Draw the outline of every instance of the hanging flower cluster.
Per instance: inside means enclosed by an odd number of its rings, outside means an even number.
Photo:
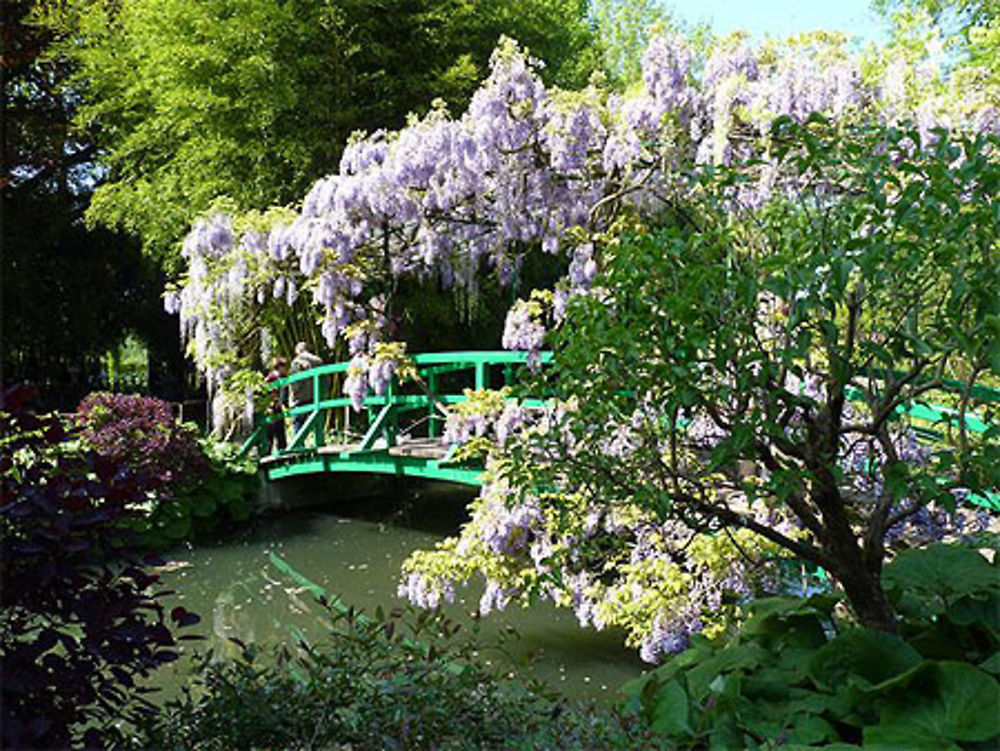
[[[265,301],[279,299],[291,304],[306,289],[319,310],[322,333],[331,347],[339,337],[351,342],[352,355],[369,348],[386,334],[385,296],[393,278],[412,277],[472,288],[483,265],[493,267],[503,280],[512,279],[524,252],[533,248],[552,254],[565,251],[570,259],[568,278],[556,288],[554,306],[558,317],[570,294],[588,289],[601,261],[590,239],[629,216],[662,210],[683,171],[693,163],[729,163],[754,157],[761,159],[757,179],[740,187],[737,199],[749,206],[760,204],[786,181],[769,158],[769,123],[781,114],[803,121],[813,111],[845,119],[919,117],[921,133],[929,134],[934,124],[998,127],[985,96],[949,110],[943,99],[914,112],[897,95],[896,68],[887,64],[881,77],[862,76],[862,59],[847,53],[842,40],[819,37],[751,50],[739,37],[719,43],[700,61],[683,36],[665,34],[654,38],[644,56],[643,90],[625,98],[593,86],[579,93],[546,89],[537,73],[539,64],[506,38],[492,56],[491,72],[462,115],[454,118],[439,109],[395,132],[379,131],[348,144],[338,172],[315,183],[296,214],[272,214],[270,225],[238,229],[230,215],[219,213],[198,221],[183,244],[188,271],[180,292],[167,294],[167,308],[180,313],[182,328],[199,367],[210,375],[224,374],[225,353],[239,352],[245,338],[240,328]],[[516,305],[504,339],[511,348],[537,349],[544,332]]]

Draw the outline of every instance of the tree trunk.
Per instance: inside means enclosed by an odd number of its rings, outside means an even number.
[[[842,497],[834,475],[825,464],[819,464],[815,470],[815,483],[813,487],[813,500],[822,512],[823,530],[821,541],[824,551],[834,563],[832,574],[843,588],[853,611],[864,626],[893,633],[898,632],[894,610],[881,584],[882,557],[867,559],[861,547],[861,541],[848,519]]]
[[[867,627],[893,633],[898,631],[894,610],[881,584],[879,573],[874,574],[861,564],[860,566],[843,566],[835,575],[844,590],[852,609],[862,624]]]

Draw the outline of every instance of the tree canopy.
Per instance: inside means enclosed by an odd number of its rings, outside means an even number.
[[[140,334],[152,347],[177,340],[174,327],[155,307],[163,282],[161,271],[142,256],[136,241],[102,228],[88,231],[81,220],[93,187],[93,161],[97,153],[96,145],[71,127],[81,100],[64,86],[73,68],[67,61],[47,58],[52,33],[30,22],[31,2],[3,3],[3,114],[0,135],[4,174],[0,177],[2,250],[0,269],[3,329],[2,375],[6,384],[30,381],[38,387],[40,404],[70,410],[86,392],[98,385],[101,357],[120,344],[130,332]],[[117,291],[114,295],[99,293],[111,286]]]
[[[400,127],[409,112],[425,112],[436,98],[455,108],[462,105],[485,72],[488,56],[501,33],[516,34],[550,63],[550,81],[579,85],[593,67],[590,32],[582,0],[550,0],[534,3],[458,0],[395,0],[385,3],[288,0],[214,0],[194,4],[178,0],[130,0],[112,4],[85,2],[55,5],[41,18],[62,37],[56,51],[76,68],[71,87],[82,104],[74,122],[88,141],[100,146],[99,181],[87,218],[138,235],[148,253],[175,259],[176,243],[194,218],[223,196],[241,210],[287,203],[301,195],[313,180],[334,169],[352,131]]]
[[[486,579],[485,611],[518,597],[540,595],[574,608],[582,623],[626,627],[648,660],[683,647],[692,633],[723,628],[726,606],[755,591],[781,592],[781,559],[791,557],[822,567],[839,583],[861,623],[892,631],[896,617],[879,581],[889,547],[975,532],[983,520],[956,505],[972,491],[1000,487],[998,431],[973,433],[965,419],[995,421],[998,407],[975,390],[984,375],[1000,376],[1000,232],[995,215],[1000,176],[996,139],[941,140],[933,150],[914,153],[913,132],[876,129],[839,134],[816,119],[804,126],[779,122],[775,150],[782,165],[803,178],[799,186],[754,208],[737,198],[752,165],[698,172],[677,213],[650,233],[626,234],[607,248],[591,294],[575,296],[551,338],[555,362],[526,393],[551,387],[560,397],[548,413],[501,400],[483,412],[454,417],[453,435],[490,437],[499,447],[471,522],[436,552],[414,554],[404,592],[418,603],[444,596],[457,582],[480,576]],[[939,442],[919,442],[904,408],[951,391],[956,408]]]

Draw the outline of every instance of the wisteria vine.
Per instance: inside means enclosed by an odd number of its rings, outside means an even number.
[[[578,93],[546,89],[537,73],[539,64],[506,39],[493,55],[490,75],[458,118],[438,109],[395,132],[377,132],[349,144],[337,173],[316,182],[297,213],[280,213],[252,226],[223,211],[199,220],[183,244],[189,270],[179,290],[168,295],[199,367],[216,383],[224,379],[242,353],[242,325],[260,305],[292,305],[306,293],[318,310],[321,331],[330,348],[343,341],[353,359],[342,388],[359,408],[369,389],[382,393],[404,360],[396,345],[385,343],[393,283],[405,277],[473,290],[483,269],[492,269],[503,282],[514,279],[526,253],[562,254],[568,272],[553,290],[534,291],[512,305],[503,332],[503,346],[529,352],[528,364],[536,368],[550,327],[562,320],[570,297],[591,290],[601,268],[604,249],[624,227],[638,228],[672,206],[694,164],[756,164],[730,198],[745,211],[795,190],[797,178],[772,157],[771,124],[780,115],[801,123],[817,111],[840,123],[913,121],[918,143],[933,144],[938,125],[1000,133],[995,96],[950,97],[937,73],[891,58],[879,65],[847,52],[843,40],[818,36],[752,50],[739,37],[719,42],[701,58],[682,36],[656,36],[645,53],[642,90],[622,97],[595,84]],[[787,587],[780,548],[745,527],[711,535],[692,520],[664,519],[636,505],[517,490],[508,483],[503,452],[489,450],[487,481],[463,532],[434,551],[418,551],[409,560],[399,594],[426,608],[453,599],[455,584],[480,576],[485,586],[479,609],[484,614],[535,594],[573,608],[583,625],[623,627],[649,662],[684,647],[692,633],[724,629],[729,606],[753,593]],[[627,463],[659,429],[656,406],[639,403],[628,420],[586,427],[589,440],[565,428],[572,403],[534,412],[502,396],[477,396],[448,416],[448,441],[529,445],[532,433],[558,437],[561,454],[595,452]],[[902,516],[887,537],[917,531],[934,539],[958,521],[980,528],[984,520],[931,508]],[[881,461],[878,445],[843,444],[838,461],[856,481],[858,493],[879,496],[882,490],[867,480],[865,468]],[[793,539],[802,532],[795,519],[741,497],[743,516]],[[686,439],[693,448],[711,450],[719,427],[702,414],[691,414]],[[905,462],[924,463],[923,449],[904,432],[896,436],[896,452]]]
[[[455,119],[439,109],[396,132],[380,131],[353,141],[344,152],[339,171],[315,183],[297,213],[272,212],[269,222],[246,223],[224,211],[198,220],[182,246],[188,269],[179,289],[166,294],[167,309],[180,314],[182,329],[199,369],[218,381],[248,355],[238,330],[257,307],[280,301],[292,305],[304,291],[319,309],[321,331],[331,349],[338,338],[349,343],[351,355],[368,354],[386,332],[386,296],[393,278],[411,277],[473,288],[483,267],[493,268],[503,280],[512,280],[526,252],[565,253],[570,261],[568,275],[555,289],[554,312],[558,318],[568,294],[588,287],[601,261],[593,240],[631,216],[634,222],[663,209],[683,172],[692,164],[762,159],[755,181],[742,187],[739,201],[752,207],[788,185],[769,156],[768,124],[780,114],[802,120],[815,111],[846,121],[913,118],[925,139],[932,139],[936,124],[1000,130],[996,107],[989,96],[946,97],[931,76],[896,60],[880,66],[880,76],[862,74],[874,64],[846,51],[843,40],[819,37],[751,50],[740,37],[720,42],[701,60],[681,35],[656,36],[644,55],[643,89],[624,97],[595,85],[579,93],[547,89],[537,74],[541,64],[504,39],[492,57],[491,72],[463,114]],[[503,336],[507,347],[538,352],[545,332],[542,320],[520,304],[513,308]]]

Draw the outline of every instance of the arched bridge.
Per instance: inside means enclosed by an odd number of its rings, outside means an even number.
[[[259,415],[257,425],[243,446],[243,454],[256,447],[262,470],[269,481],[311,473],[342,472],[378,473],[434,479],[472,485],[480,484],[482,466],[454,460],[456,446],[447,444],[442,436],[446,407],[468,400],[466,389],[479,390],[513,384],[520,369],[527,367],[527,353],[498,350],[418,354],[411,357],[419,377],[402,385],[395,378],[382,396],[369,392],[359,413],[352,408],[350,398],[341,395],[341,387],[350,365],[346,362],[324,365],[275,381],[273,388],[289,389],[299,382],[309,381],[312,400],[286,408],[283,415]],[[267,424],[292,417],[300,423],[282,451],[272,451],[267,438]],[[551,353],[541,353],[541,362],[551,361]]]
[[[442,435],[447,407],[466,401],[469,391],[513,385],[527,362],[527,353],[503,351],[467,351],[418,354],[411,357],[418,377],[402,385],[394,378],[383,395],[366,394],[361,412],[353,410],[351,399],[341,394],[341,387],[351,364],[346,362],[323,365],[276,381],[271,388],[285,390],[308,381],[311,400],[285,408],[283,415],[258,414],[256,427],[241,448],[244,455],[255,448],[266,480],[275,480],[303,474],[343,472],[374,473],[442,480],[469,485],[481,485],[482,465],[455,459],[456,446],[448,443]],[[917,401],[898,410],[922,440],[934,441],[957,424],[959,412],[954,408]],[[290,418],[299,424],[284,449],[272,451],[267,438],[267,425]],[[974,413],[966,414],[966,430],[990,438],[996,430]],[[973,504],[1000,512],[1000,494],[993,492],[968,497]],[[1000,403],[1000,390],[976,385],[975,396],[983,402]],[[957,381],[945,383],[944,390],[961,391],[965,384]],[[543,406],[543,399],[522,400],[522,404]],[[542,352],[540,363],[552,362],[552,353]],[[850,394],[851,399],[861,399],[861,394]]]

